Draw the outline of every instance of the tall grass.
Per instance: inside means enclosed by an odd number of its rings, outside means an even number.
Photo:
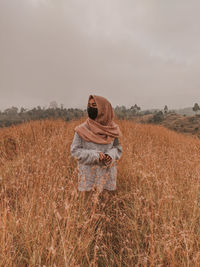
[[[0,266],[51,266],[55,267],[98,266],[200,266],[200,139],[173,132],[161,126],[147,125],[141,125],[134,122],[122,120],[115,120],[119,125],[123,135],[120,141],[123,149],[123,153],[118,165],[117,189],[116,194],[106,193],[101,194],[93,193],[86,195],[77,191],[78,175],[77,162],[70,154],[70,145],[73,139],[75,126],[83,122],[85,118],[65,123],[61,120],[47,120],[30,122],[0,130]]]

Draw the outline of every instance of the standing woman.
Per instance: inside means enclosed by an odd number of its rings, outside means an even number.
[[[116,190],[117,167],[116,160],[120,159],[122,152],[122,148],[119,139],[122,135],[119,126],[113,121],[114,115],[113,109],[109,101],[105,97],[90,94],[87,108],[88,116],[87,120],[75,128],[75,132],[73,141],[70,147],[70,151],[73,156],[78,159],[78,191],[92,191],[96,189],[101,192],[105,189],[111,191]]]

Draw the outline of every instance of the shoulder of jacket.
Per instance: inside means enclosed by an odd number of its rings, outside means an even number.
[[[79,134],[77,134],[79,133],[75,131],[74,135],[78,138],[81,138]]]
[[[75,138],[81,141],[82,143],[84,140],[76,131],[75,133]]]

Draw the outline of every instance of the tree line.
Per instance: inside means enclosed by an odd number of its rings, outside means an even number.
[[[38,120],[45,119],[49,118],[54,119],[60,118],[66,121],[69,121],[73,119],[78,119],[84,116],[84,111],[80,109],[76,108],[68,108],[58,107],[54,108],[50,107],[46,108],[38,106],[35,108],[30,109],[26,109],[22,107],[20,110],[16,107],[12,106],[11,108],[8,108],[3,111],[0,111],[0,128],[2,127],[6,127],[10,126],[33,120]]]
[[[65,121],[69,121],[73,119],[78,119],[88,114],[86,109],[74,108],[64,108],[62,104],[61,103],[60,108],[56,102],[57,101],[52,101],[49,106],[48,108],[38,106],[31,109],[27,109],[22,107],[19,110],[17,107],[13,106],[10,108],[5,109],[4,111],[0,111],[0,127],[7,127],[13,125],[19,124],[27,121],[44,119],[48,118],[55,119],[60,118],[64,120]],[[116,106],[114,109],[115,116],[120,119],[130,119],[134,116],[139,114],[141,110],[141,108],[135,104],[133,107],[132,105],[130,109],[129,109],[124,106]]]
[[[55,119],[61,118],[65,121],[69,121],[73,119],[78,119],[86,115],[87,115],[87,110],[78,108],[64,108],[62,103],[59,107],[56,101],[51,101],[48,108],[38,106],[31,109],[27,109],[22,107],[19,109],[13,106],[4,110],[5,111],[0,111],[0,128],[18,124],[29,121],[34,120],[39,120],[48,118]],[[173,111],[169,111],[167,105],[164,106],[163,110],[156,109],[148,110],[143,110],[136,104],[128,108],[124,105],[120,106],[118,105],[114,108],[115,117],[119,119],[126,119],[128,120],[133,118],[136,116],[141,116],[149,114],[154,114],[150,122],[156,123],[162,121],[166,115],[166,114],[171,113],[176,113]],[[193,111],[196,112],[200,109],[196,102],[193,108]]]

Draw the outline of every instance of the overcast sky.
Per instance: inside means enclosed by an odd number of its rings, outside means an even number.
[[[104,96],[111,102],[112,106],[123,105],[129,107],[135,103],[143,109],[154,108],[163,108],[166,103],[169,109],[192,106],[196,102],[200,104],[200,0],[195,0],[0,0],[0,110],[13,106],[31,108],[39,105],[47,107],[53,99],[67,108],[72,107],[86,108],[89,94],[94,94]]]

